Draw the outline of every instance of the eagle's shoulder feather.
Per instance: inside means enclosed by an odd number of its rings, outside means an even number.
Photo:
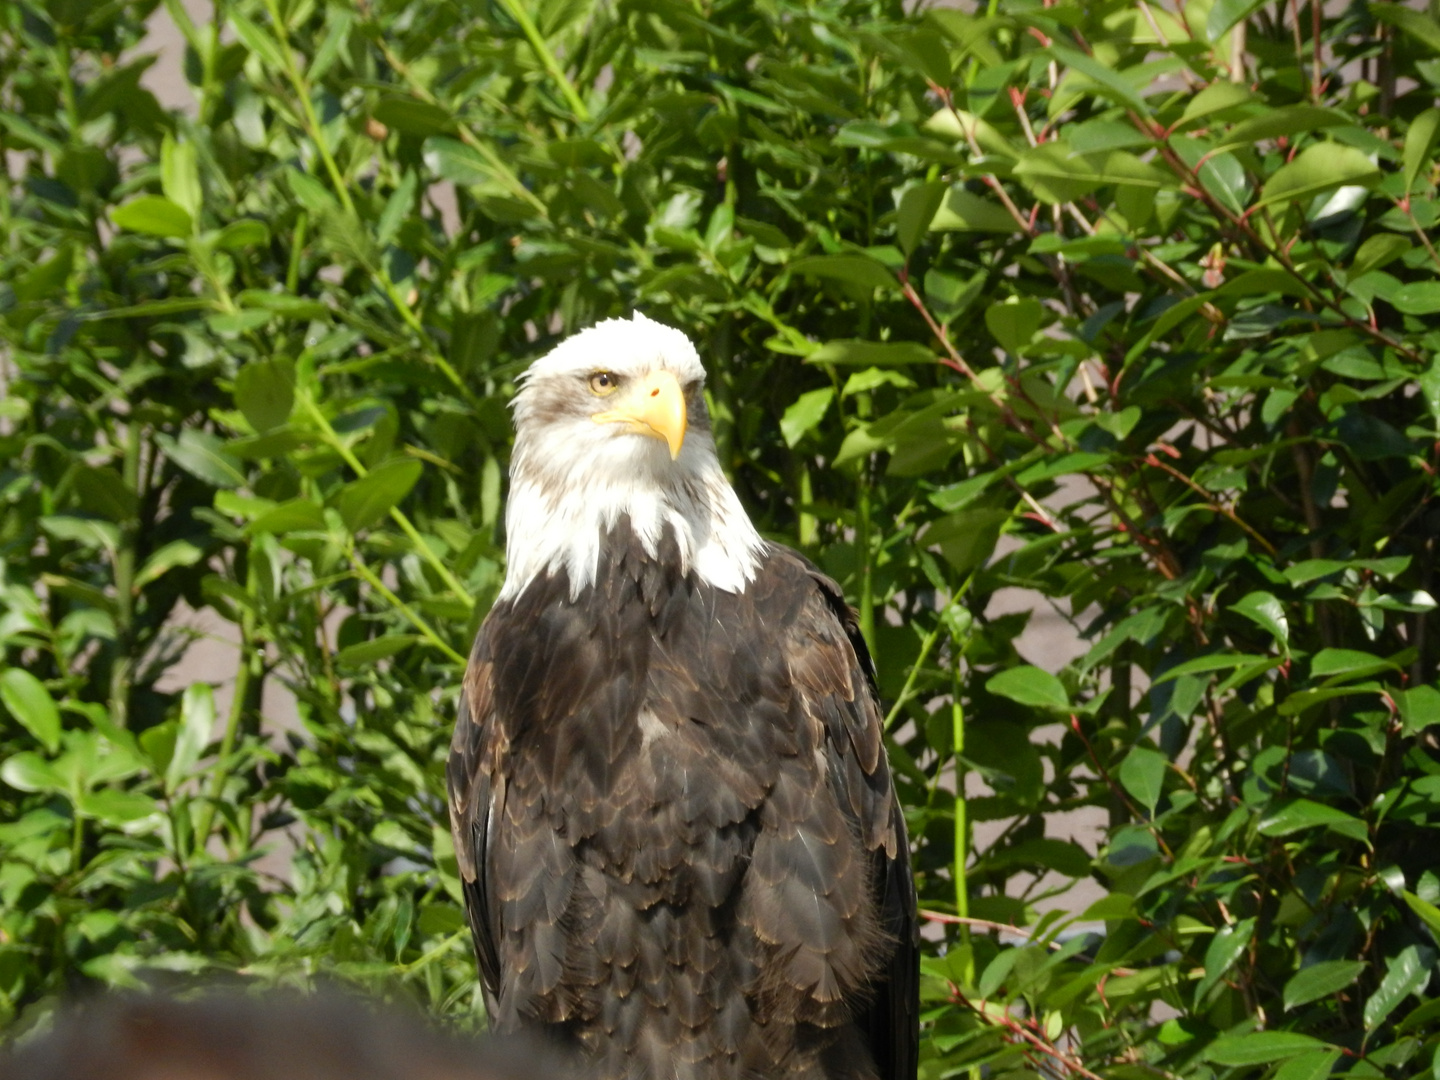
[[[744,593],[712,589],[640,549],[617,530],[594,583],[572,599],[564,574],[541,579],[495,607],[478,634],[464,683],[447,775],[457,858],[492,1020],[498,1026],[557,1025],[601,1053],[680,1055],[762,1071],[773,1058],[865,1043],[880,1076],[905,1080],[915,1074],[916,922],[905,829],[885,761],[881,715],[868,652],[838,586],[797,553],[771,544]]]

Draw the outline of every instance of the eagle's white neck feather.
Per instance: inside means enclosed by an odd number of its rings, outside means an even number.
[[[507,570],[499,600],[513,599],[537,578],[566,571],[572,600],[597,579],[605,536],[625,517],[647,555],[657,558],[666,529],[673,533],[684,572],[717,589],[738,594],[754,579],[767,545],[753,525],[719,465],[708,425],[693,425],[675,461],[663,441],[642,436],[617,434],[611,425],[596,424],[587,418],[545,417],[530,396],[563,360],[568,367],[576,363],[562,352],[585,344],[595,348],[624,332],[624,352],[631,352],[636,335],[657,340],[667,361],[683,345],[696,376],[702,371],[693,348],[681,333],[637,316],[634,322],[612,320],[572,338],[534,366],[515,404],[517,433],[506,516]]]
[[[657,484],[651,475],[607,477],[601,469],[585,468],[582,461],[562,476],[531,473],[518,453],[507,510],[507,572],[499,599],[512,598],[540,576],[566,571],[572,600],[597,579],[603,539],[624,516],[648,556],[658,557],[660,540],[668,526],[673,533],[684,573],[693,571],[699,580],[724,592],[741,592],[754,579],[765,545],[715,461],[713,455],[695,471],[676,469],[683,482]],[[672,469],[662,444],[633,440],[639,450],[658,450]]]

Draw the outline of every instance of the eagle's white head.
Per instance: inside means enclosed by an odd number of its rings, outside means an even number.
[[[719,467],[703,396],[704,371],[694,346],[683,333],[635,313],[632,320],[608,319],[571,337],[531,365],[512,404],[517,431],[507,512],[507,574],[499,599],[514,597],[540,575],[567,570],[573,599],[596,578],[603,537],[625,514],[645,550],[654,557],[666,526],[673,530],[684,567],[715,588],[740,593],[754,577],[765,546]]]

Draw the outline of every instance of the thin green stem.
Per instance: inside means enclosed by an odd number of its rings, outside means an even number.
[[[534,192],[527,188],[510,166],[483,140],[465,125],[457,121],[456,127],[462,142],[482,156],[490,170],[513,195],[526,202],[543,218],[549,218],[549,207]],[[390,67],[405,83],[412,94],[425,103],[444,108],[435,95],[416,79],[409,68],[381,37],[376,42]]]
[[[122,524],[119,533],[119,544],[113,555],[113,566],[116,594],[116,618],[115,657],[111,672],[109,693],[111,718],[118,727],[125,728],[128,723],[128,710],[133,662],[131,651],[134,646],[134,588],[137,532],[134,520]],[[127,423],[124,453],[123,475],[128,491],[140,491],[140,447],[142,436],[139,425],[132,416]]]
[[[390,510],[391,517],[411,541],[421,556],[454,593],[473,609],[474,601],[465,587],[439,557],[405,514],[396,507]],[[368,476],[368,471],[360,460],[338,435],[318,407],[309,393],[301,394],[305,408],[322,432],[327,442],[359,477]]]
[[[913,689],[922,668],[936,642],[943,627],[943,622],[937,619],[936,624],[922,642],[921,649],[915,661],[911,666],[903,687],[885,718],[883,726],[886,731],[890,730],[904,707],[913,696]]]
[[[213,823],[215,808],[223,796],[225,784],[229,776],[229,762],[234,750],[240,726],[251,695],[252,681],[258,673],[260,658],[255,646],[254,614],[250,609],[243,609],[240,625],[239,660],[230,708],[215,764],[212,770],[207,800],[201,803],[194,823],[193,850],[198,858],[205,850]],[[246,589],[253,596],[257,589],[253,557],[247,561]]]
[[[456,932],[446,938],[410,963],[398,965],[396,969],[401,975],[408,975],[426,966],[457,945],[471,936],[468,928]]]
[[[960,918],[969,918],[967,867],[969,847],[968,811],[964,787],[965,775],[963,760],[965,744],[964,712],[960,674],[961,658],[956,654],[952,669],[952,739],[954,750],[954,780],[955,786],[954,819],[954,853],[952,871],[955,891],[956,913]],[[969,946],[969,927],[962,924],[960,932],[963,944]],[[973,980],[973,969],[966,973]]]
[[[432,627],[383,583],[379,577],[363,562],[352,543],[347,549],[347,555],[356,574],[380,594],[389,604],[403,615],[421,634],[429,642],[457,664],[465,664],[467,659],[442,640]]]
[[[534,52],[560,91],[572,111],[581,122],[587,124],[592,120],[589,111],[548,45],[521,0],[499,0],[500,6],[517,22]]]
[[[302,123],[320,158],[334,190],[347,216],[356,218],[355,207],[344,178],[326,140],[318,117],[314,109],[308,85],[296,64],[285,26],[274,0],[265,0],[265,5],[275,27],[284,59],[285,73],[293,88],[301,110]],[[406,298],[402,296],[383,263],[374,268],[377,280],[403,322],[423,342],[429,339],[428,333]],[[445,358],[429,348],[425,350],[426,357],[464,394],[468,389],[463,380]]]
[[[879,663],[874,627],[873,563],[871,519],[871,496],[869,479],[863,468],[859,474],[857,544],[861,563],[859,621],[861,633],[870,651],[873,663]]]

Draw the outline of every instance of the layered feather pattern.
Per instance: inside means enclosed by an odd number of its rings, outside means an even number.
[[[493,610],[473,646],[449,767],[452,825],[492,1023],[499,1029],[542,1028],[585,1052],[605,1078],[880,1077],[907,1080],[915,1071],[915,917],[904,830],[881,745],[880,717],[859,635],[834,583],[789,550],[770,546],[745,592],[717,590],[688,569],[668,535],[653,554],[621,518],[602,538],[594,578],[574,594],[564,568],[541,575]]]

